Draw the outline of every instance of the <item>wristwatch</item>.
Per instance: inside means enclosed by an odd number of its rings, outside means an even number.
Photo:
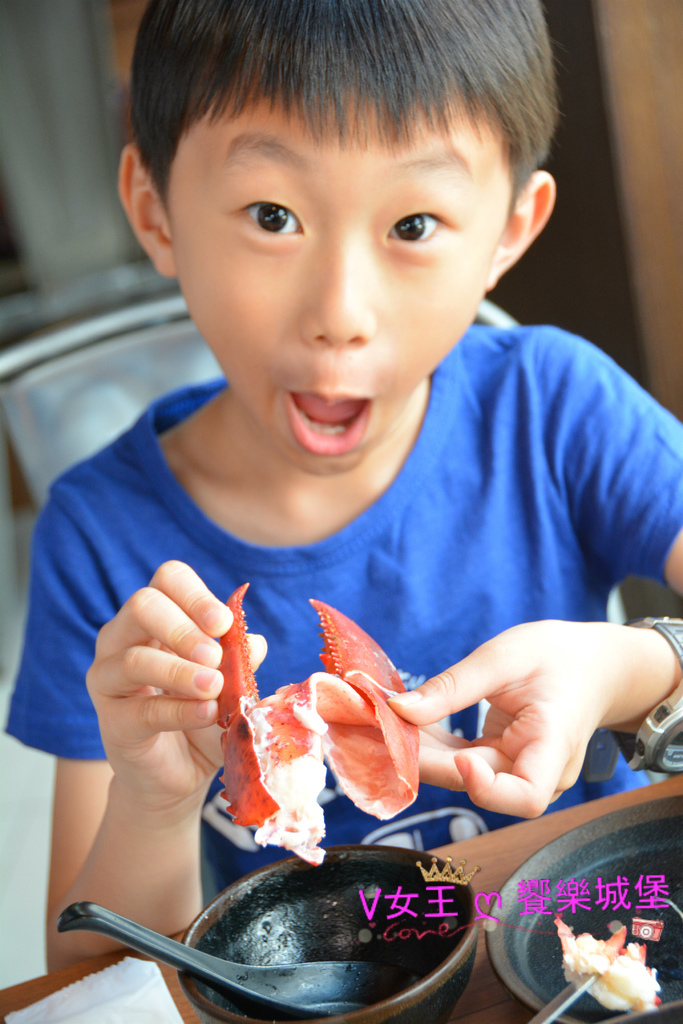
[[[667,773],[683,772],[683,679],[672,694],[653,708],[642,723],[636,735],[620,732],[615,733],[618,743],[629,762],[629,767],[635,770],[646,769]],[[654,629],[664,637],[673,649],[680,664],[683,669],[683,619],[664,617],[648,617],[628,622],[629,626]]]

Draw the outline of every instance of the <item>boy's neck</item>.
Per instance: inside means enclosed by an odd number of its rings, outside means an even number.
[[[221,528],[247,542],[268,546],[294,546],[311,544],[335,534],[369,508],[393,483],[417,440],[428,404],[429,380],[411,398],[404,415],[384,442],[346,470],[316,473],[306,471],[261,445],[241,421],[238,411],[231,404],[229,391],[223,393],[159,439],[170,468],[179,483],[203,512]]]

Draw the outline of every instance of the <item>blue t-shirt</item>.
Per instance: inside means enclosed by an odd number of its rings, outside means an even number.
[[[99,629],[166,559],[179,559],[191,565],[214,593],[224,600],[242,582],[251,581],[245,608],[250,630],[266,635],[270,651],[257,676],[261,697],[320,668],[317,618],[306,599],[316,597],[347,613],[381,644],[412,686],[453,664],[485,640],[517,623],[547,618],[583,621],[604,619],[609,589],[629,573],[661,579],[666,556],[683,523],[683,426],[596,348],[556,329],[539,327],[505,330],[473,326],[434,373],[428,409],[419,438],[395,481],[371,507],[338,533],[312,545],[282,548],[253,545],[230,535],[205,516],[176,481],[165,462],[157,437],[215,394],[224,382],[189,388],[161,399],[125,434],[104,451],[67,472],[54,486],[35,530],[26,645],[7,730],[26,743],[67,758],[103,758],[97,720],[84,683]],[[327,827],[325,845],[376,840],[428,849],[476,831],[518,820],[474,807],[465,795],[423,785],[415,805],[387,824],[361,812],[337,790],[331,772],[322,795]],[[206,841],[222,884],[287,852],[255,846],[252,829],[235,826],[224,810],[216,779],[204,810]],[[643,783],[622,761],[608,784],[577,783],[552,805],[555,809]],[[470,739],[476,734],[477,708],[454,715],[452,725]]]

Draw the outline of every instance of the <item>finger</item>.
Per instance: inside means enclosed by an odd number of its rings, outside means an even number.
[[[251,669],[255,672],[264,660],[267,654],[267,643],[264,636],[258,634],[247,634],[247,641],[249,649],[249,654]]]
[[[111,740],[129,749],[161,733],[202,729],[215,724],[218,713],[218,705],[216,700],[197,701],[178,699],[163,695],[145,697],[135,696],[119,702],[119,711],[110,730]]]
[[[419,772],[420,782],[452,790],[461,790],[465,788],[463,779],[456,764],[453,754],[455,752],[421,744],[419,752]]]
[[[548,791],[544,785],[534,785],[531,781],[509,773],[496,773],[483,756],[469,752],[456,757],[456,765],[463,781],[463,786],[475,805],[497,812],[528,818],[536,817],[545,811],[555,787]]]
[[[232,625],[233,617],[230,608],[210,591],[201,578],[185,563],[178,561],[168,561],[158,568],[150,582],[150,586],[160,590],[179,606],[195,623],[212,637],[219,637],[224,635]]]
[[[436,725],[431,726],[424,726],[419,728],[420,743],[426,745],[442,749],[446,748],[459,749],[469,745],[469,742],[462,737],[454,735],[443,727]]]
[[[389,699],[390,706],[405,719],[417,725],[426,725],[473,705],[499,691],[514,685],[534,672],[537,666],[533,645],[527,643],[525,626],[509,630],[486,642],[460,662],[428,680],[418,688]]]
[[[463,775],[460,769],[460,759],[454,756],[455,749],[436,748],[430,742],[421,742],[419,761],[421,782],[453,789],[461,790],[465,788]],[[477,748],[477,755],[483,759],[494,773],[512,769],[512,761],[495,748]],[[466,740],[453,737],[454,741],[459,739],[459,744],[462,751],[471,749],[471,745]],[[423,734],[421,730],[421,739]]]
[[[485,743],[482,739],[477,739],[468,745],[468,749],[476,753],[477,756],[483,759],[496,774],[503,772],[508,773],[512,773],[514,769],[514,760],[498,747],[489,743]]]
[[[99,694],[110,697],[118,697],[135,693],[140,693],[142,689],[151,687],[175,696],[203,700],[219,696],[223,683],[223,676],[218,670],[200,666],[159,649],[145,646],[134,646],[103,661],[91,674],[90,686],[94,679]]]
[[[475,804],[490,810],[528,818],[536,817],[544,812],[560,787],[561,778],[567,759],[560,743],[553,743],[549,736],[548,741],[530,742],[513,764],[499,751],[484,747],[473,747],[455,755],[456,767],[461,776],[466,791]]]
[[[181,657],[214,668],[219,666],[222,656],[221,646],[210,634],[198,627],[190,615],[173,598],[151,586],[139,590],[131,596],[114,619],[101,630],[98,638],[97,655],[107,657],[125,648],[146,644],[152,640]],[[232,614],[226,607],[227,615]]]

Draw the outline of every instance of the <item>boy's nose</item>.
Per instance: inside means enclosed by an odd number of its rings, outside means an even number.
[[[323,261],[317,261],[306,287],[306,302],[303,314],[302,330],[305,342],[333,346],[366,344],[376,335],[377,321],[375,303],[378,295],[370,262],[355,250],[342,255],[334,255]]]

